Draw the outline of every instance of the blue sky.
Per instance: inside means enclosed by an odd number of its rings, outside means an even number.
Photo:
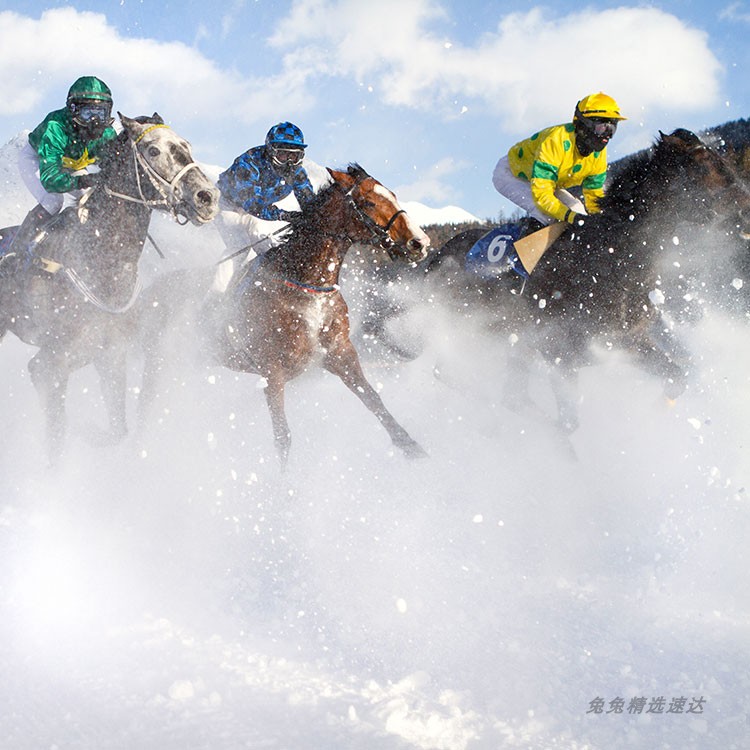
[[[610,160],[648,145],[659,132],[681,127],[700,129],[750,115],[750,2],[693,0],[652,3],[578,3],[476,2],[472,0],[235,0],[214,4],[191,1],[122,0],[79,2],[4,1],[0,15],[0,141],[6,142],[22,129],[34,127],[48,110],[62,106],[68,86],[79,74],[98,74],[113,88],[116,108],[129,116],[157,111],[193,144],[197,160],[225,167],[242,151],[261,142],[270,124],[291,119],[304,130],[312,160],[331,167],[357,161],[406,201],[419,201],[435,208],[455,204],[483,218],[509,208],[491,188],[491,171],[498,157],[518,140],[547,125],[568,120],[578,98],[602,89],[616,98],[627,116],[610,148]]]

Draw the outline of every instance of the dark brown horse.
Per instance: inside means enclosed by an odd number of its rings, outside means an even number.
[[[509,270],[487,281],[465,268],[466,255],[485,229],[458,234],[423,264],[424,275],[435,282],[432,288],[457,290],[465,307],[466,299],[490,312],[499,328],[517,332],[519,345],[513,350],[540,351],[552,366],[561,424],[568,430],[576,426],[577,369],[592,362],[591,344],[599,339],[630,352],[643,368],[665,380],[665,392],[673,398],[684,389],[692,363],[676,332],[675,319],[684,313],[684,268],[688,254],[719,254],[722,243],[750,232],[750,193],[725,158],[687,130],[679,129],[668,135],[662,133],[651,149],[631,157],[615,174],[600,205],[601,213],[589,216],[581,230],[568,229],[544,255],[526,283]],[[506,401],[523,400],[528,357],[513,357]],[[698,246],[689,239],[700,234]]]
[[[275,442],[283,466],[287,460],[292,442],[284,408],[285,383],[318,364],[339,377],[379,420],[397,446],[408,456],[422,456],[425,452],[389,412],[364,375],[357,353],[351,342],[347,306],[338,286],[341,266],[347,252],[354,243],[387,249],[390,255],[414,262],[423,259],[430,240],[400,207],[394,194],[355,164],[344,171],[329,170],[331,181],[292,223],[288,240],[246,266],[211,310],[200,309],[200,302],[211,284],[213,270],[185,271],[159,278],[145,296],[143,326],[146,349],[146,368],[142,391],[144,411],[161,388],[157,379],[164,360],[164,333],[174,328],[173,321],[184,316],[183,302],[193,305],[192,317],[203,321],[189,327],[194,331],[202,327],[214,361],[232,370],[263,375]]]
[[[113,438],[121,438],[126,432],[126,358],[128,343],[135,330],[134,301],[139,291],[138,264],[146,239],[152,209],[168,211],[185,223],[203,224],[213,219],[218,210],[218,191],[194,161],[188,144],[156,115],[131,119],[120,114],[123,130],[110,144],[100,160],[101,181],[76,207],[67,209],[52,220],[42,241],[33,248],[14,248],[14,257],[5,257],[0,266],[0,338],[8,331],[39,350],[28,365],[32,379],[45,409],[50,456],[54,461],[62,451],[66,426],[65,395],[70,373],[93,363],[99,376]],[[13,235],[13,228],[0,231],[4,238]]]

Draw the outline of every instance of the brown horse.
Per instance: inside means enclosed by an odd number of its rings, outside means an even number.
[[[163,364],[165,333],[174,327],[172,322],[186,314],[183,306],[186,300],[202,321],[190,329],[201,328],[214,361],[229,369],[262,375],[277,449],[283,466],[289,457],[291,437],[284,406],[285,384],[317,363],[340,378],[385,427],[394,444],[410,457],[425,456],[421,447],[392,416],[364,375],[357,352],[351,342],[347,305],[339,289],[339,273],[346,253],[354,243],[386,249],[391,257],[415,262],[425,258],[430,239],[401,209],[394,194],[356,164],[344,171],[328,170],[331,180],[292,222],[288,239],[241,269],[226,292],[209,310],[199,305],[211,283],[213,270],[184,271],[158,279],[144,297],[143,331],[146,345],[146,366],[142,390],[143,415],[160,388],[157,376]]]
[[[96,368],[107,407],[112,438],[119,439],[126,434],[126,356],[130,336],[135,333],[134,302],[140,290],[138,264],[144,245],[153,208],[173,214],[182,223],[201,225],[212,220],[218,211],[218,191],[193,159],[189,143],[168,127],[157,113],[132,119],[120,114],[123,131],[109,143],[100,161],[100,183],[75,207],[65,210],[51,221],[36,248],[19,248],[4,257],[0,269],[0,338],[8,331],[39,350],[28,364],[32,380],[40,396],[45,411],[50,457],[53,461],[62,453],[66,428],[65,397],[70,374],[91,363]],[[13,237],[15,227],[1,230],[2,237]]]

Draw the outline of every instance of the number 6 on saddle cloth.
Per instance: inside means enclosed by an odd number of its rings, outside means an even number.
[[[520,225],[512,222],[503,224],[491,230],[480,238],[470,249],[465,256],[465,267],[467,271],[475,273],[484,279],[493,279],[511,270],[524,278],[528,278],[528,273],[521,262],[515,250],[514,242],[519,239],[522,229]]]
[[[511,269],[522,278],[527,279],[544,253],[568,226],[565,222],[555,222],[525,236],[521,236],[523,229],[521,224],[510,222],[493,229],[483,236],[470,248],[465,258],[465,267],[467,271],[474,272],[486,279],[493,279]]]

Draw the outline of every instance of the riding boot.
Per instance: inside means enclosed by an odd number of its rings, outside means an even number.
[[[38,204],[30,210],[19,227],[8,249],[8,254],[13,253],[20,257],[53,216],[42,206]]]

